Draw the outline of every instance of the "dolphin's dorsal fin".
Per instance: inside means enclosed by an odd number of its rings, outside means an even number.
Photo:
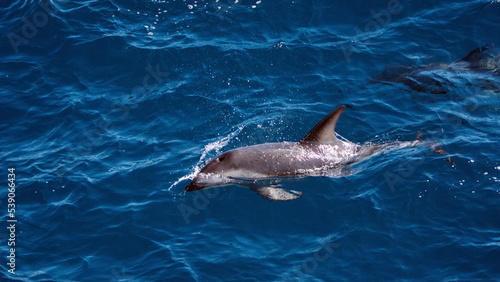
[[[340,116],[346,107],[343,104],[324,118],[299,142],[308,142],[331,143],[337,141],[335,134],[335,127],[337,123]]]
[[[479,47],[475,49],[468,54],[463,58],[458,61],[459,62],[467,62],[472,64],[477,67],[480,66],[479,64],[482,60],[487,59],[490,57],[488,56],[491,51],[491,49],[490,45],[484,45],[486,46]]]

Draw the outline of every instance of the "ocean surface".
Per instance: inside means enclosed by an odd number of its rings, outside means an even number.
[[[443,1],[375,0],[371,1],[191,0],[56,0],[28,1],[14,0],[0,3],[0,102],[1,133],[0,142],[0,259],[1,281],[372,281],[403,280],[448,281],[497,280],[500,276],[500,76],[491,70],[430,73],[431,77],[445,78],[444,92],[418,91],[402,83],[372,79],[392,67],[456,62],[481,45],[500,52],[500,2],[491,0]],[[282,202],[268,201],[246,187],[229,186],[184,193],[195,172],[220,153],[238,147],[262,143],[301,140],[314,125],[339,105],[347,106],[335,130],[343,137],[358,144],[414,140],[419,131],[423,139],[440,144],[449,156],[434,153],[424,145],[372,157],[354,166],[355,174],[339,178],[311,177],[281,185],[304,193],[298,200]]]

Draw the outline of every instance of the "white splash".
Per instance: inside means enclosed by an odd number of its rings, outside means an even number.
[[[177,179],[168,189],[169,191],[181,182],[185,180],[192,180],[201,170],[208,160],[207,161],[207,156],[214,150],[216,155],[221,155],[221,149],[228,145],[231,140],[240,133],[245,126],[241,124],[235,131],[220,139],[205,145],[200,158],[197,163],[193,168],[193,172],[187,175],[185,175]]]
[[[193,179],[197,173],[198,171],[195,170],[195,171],[190,174],[183,176],[177,179],[167,190],[169,190],[169,191],[175,186],[181,182],[185,180]]]
[[[226,146],[228,145],[229,141],[239,134],[244,127],[244,125],[240,126],[233,132],[219,140],[209,143],[205,145],[203,151],[199,160],[196,166],[195,165],[195,170],[199,171],[204,163],[206,162],[206,157],[210,152],[215,151],[218,156],[221,152],[221,149]]]

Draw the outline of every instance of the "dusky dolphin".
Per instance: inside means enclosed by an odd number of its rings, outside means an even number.
[[[352,171],[348,167],[378,153],[409,147],[413,147],[422,142],[419,138],[413,141],[399,141],[378,145],[367,143],[362,146],[349,141],[337,138],[334,129],[345,106],[340,106],[317,124],[300,142],[267,143],[237,148],[226,152],[212,160],[195,176],[190,184],[186,187],[184,191],[194,191],[206,188],[233,184],[246,186],[259,193],[262,197],[272,200],[281,201],[292,200],[300,197],[302,193],[298,191],[288,190],[276,187],[278,183],[292,179],[310,176],[323,176],[338,177],[351,175]]]
[[[500,53],[495,52],[490,44],[475,49],[463,58],[449,64],[445,63],[437,63],[425,64],[418,67],[401,65],[388,67],[380,74],[372,78],[372,83],[377,82],[385,83],[390,82],[401,83],[406,85],[412,89],[419,92],[428,92],[434,94],[446,94],[450,87],[456,85],[452,82],[458,78],[472,79],[477,81],[478,87],[499,92],[500,92],[500,81],[497,76],[500,76]]]

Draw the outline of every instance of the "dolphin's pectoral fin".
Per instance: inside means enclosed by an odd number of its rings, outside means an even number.
[[[299,191],[291,190],[287,190],[280,188],[271,186],[268,186],[264,187],[252,187],[251,189],[256,192],[264,198],[267,199],[275,201],[285,201],[294,200],[301,197],[303,193]]]

